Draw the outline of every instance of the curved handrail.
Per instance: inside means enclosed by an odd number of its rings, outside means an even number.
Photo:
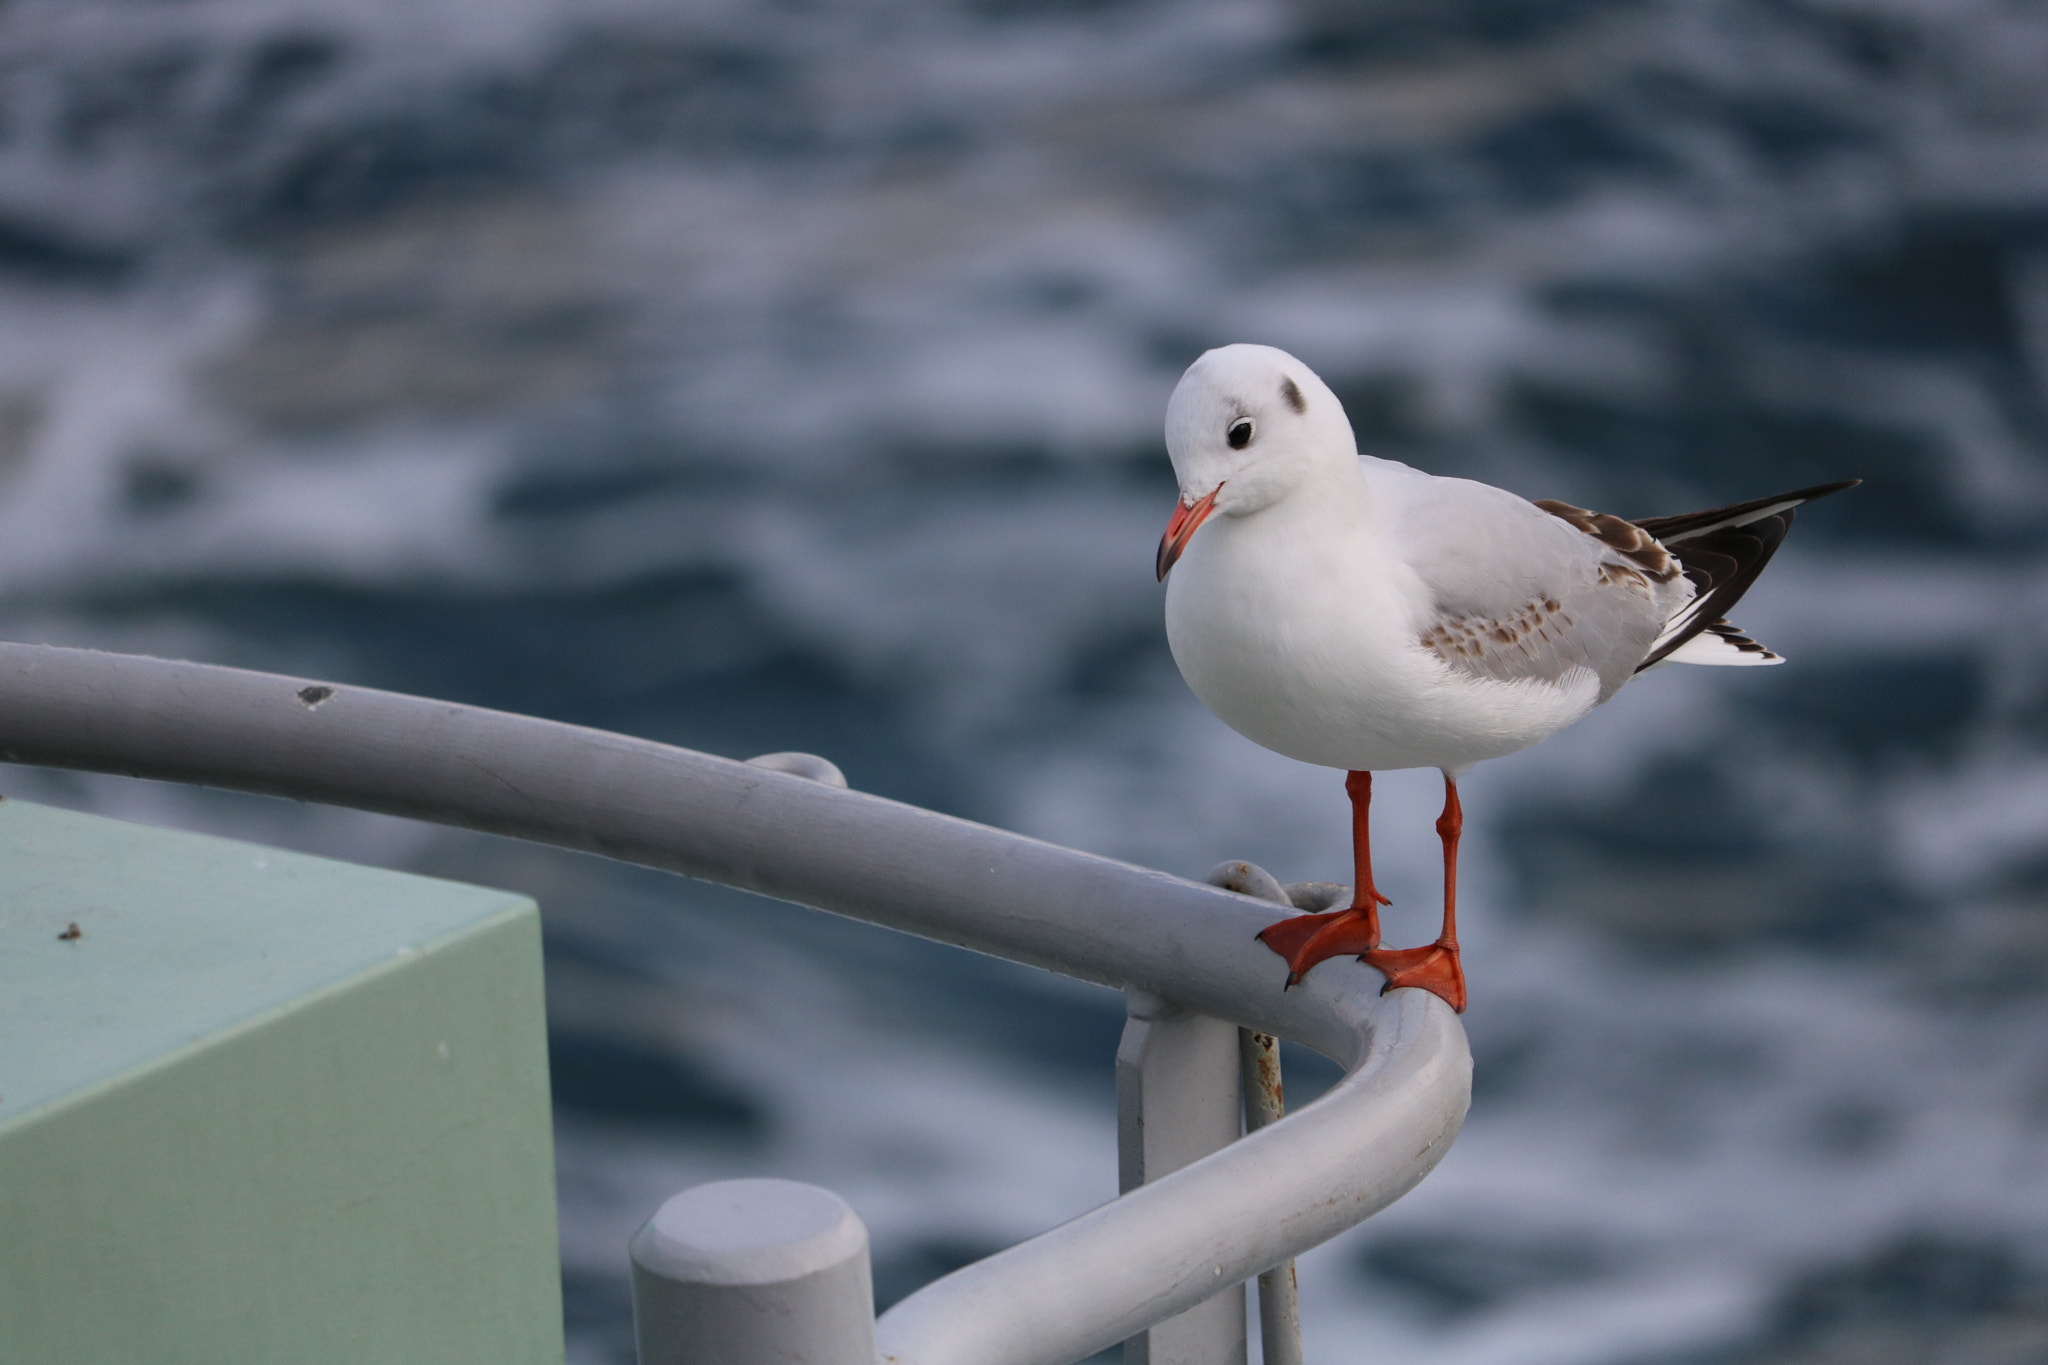
[[[406,816],[597,853],[761,893],[1119,988],[1148,990],[1183,1007],[1303,1043],[1344,1064],[1351,1074],[1321,1100],[1214,1155],[912,1295],[878,1323],[884,1355],[911,1365],[1055,1365],[1142,1329],[1355,1224],[1417,1183],[1450,1146],[1469,1100],[1470,1061],[1461,1026],[1440,1000],[1415,990],[1379,997],[1373,973],[1326,970],[1283,992],[1284,964],[1252,939],[1271,908],[1248,897],[774,770],[601,731],[406,695],[212,666],[48,646],[0,644],[0,760],[209,785]]]
[[[1470,1057],[1456,1016],[1438,997],[1413,989],[1391,993],[1354,1020],[1366,1055],[1332,1091],[1279,1122],[1035,1238],[951,1274],[900,1302],[876,1323],[881,1360],[907,1365],[1066,1365],[1127,1337],[1327,1240],[1395,1201],[1428,1174],[1448,1149],[1462,1121],[1469,1095]]]

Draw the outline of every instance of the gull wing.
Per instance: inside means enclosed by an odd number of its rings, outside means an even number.
[[[1431,592],[1432,616],[1419,627],[1420,642],[1455,670],[1503,681],[1560,679],[1575,668],[1597,673],[1603,701],[1635,674],[1664,663],[1755,665],[1782,662],[1780,657],[1734,627],[1725,615],[1758,577],[1788,533],[1796,507],[1860,483],[1844,480],[1699,512],[1633,522],[1550,499],[1531,503],[1490,485],[1429,475],[1392,461],[1360,457],[1398,555]]]
[[[1589,529],[1498,488],[1468,480],[1439,478],[1390,461],[1361,457],[1392,552],[1428,589],[1429,611],[1416,625],[1419,643],[1456,672],[1504,682],[1535,681],[1558,683],[1577,671],[1597,676],[1601,701],[1620,689],[1655,644],[1666,622],[1693,596],[1677,562],[1650,537],[1617,518],[1599,518]]]

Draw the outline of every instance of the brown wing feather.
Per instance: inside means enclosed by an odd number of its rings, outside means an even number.
[[[1654,535],[1635,524],[1610,514],[1592,512],[1554,499],[1536,500],[1534,505],[1599,541],[1647,575],[1659,581],[1669,581],[1681,570]]]

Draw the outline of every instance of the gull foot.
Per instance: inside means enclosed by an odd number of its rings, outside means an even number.
[[[1256,937],[1284,959],[1289,967],[1288,988],[1298,983],[1311,968],[1328,958],[1376,950],[1379,936],[1376,912],[1352,908],[1339,911],[1295,916],[1276,922],[1260,932]]]
[[[1361,954],[1359,960],[1382,972],[1387,978],[1382,994],[1397,987],[1415,987],[1432,992],[1461,1014],[1466,1010],[1467,996],[1457,945],[1438,942],[1416,948],[1397,950],[1373,948]]]

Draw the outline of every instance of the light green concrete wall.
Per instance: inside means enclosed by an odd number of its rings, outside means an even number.
[[[537,910],[522,897],[0,801],[0,1361],[10,1365],[263,1362],[436,1365],[561,1361],[562,1343]]]

